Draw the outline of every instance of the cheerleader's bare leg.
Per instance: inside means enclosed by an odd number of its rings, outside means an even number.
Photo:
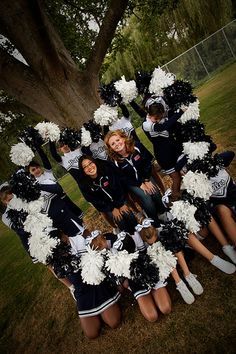
[[[167,290],[166,287],[162,287],[158,289],[153,289],[152,292],[151,292],[155,302],[161,313],[165,314],[165,315],[170,313],[172,309],[171,306],[171,300]]]
[[[101,317],[106,324],[111,328],[114,329],[118,327],[120,325],[121,321],[121,313],[120,308],[118,304],[114,304],[101,313]]]
[[[176,171],[169,174],[169,175],[171,178],[173,183],[172,184],[172,196],[173,200],[177,200],[179,198],[180,194],[180,188],[181,180],[181,176],[179,172]]]
[[[154,162],[152,165],[152,175],[157,185],[162,193],[163,194],[164,194],[166,189],[162,179],[159,173],[159,169],[157,163]]]
[[[149,294],[138,297],[137,300],[140,310],[145,319],[149,321],[149,322],[153,322],[157,321],[158,317],[158,314],[156,306],[153,298],[150,292]]]
[[[101,326],[101,322],[100,317],[99,315],[95,315],[97,316],[85,317],[80,318],[80,321],[82,329],[86,337],[90,339],[94,339],[98,337],[100,333]]]
[[[216,211],[220,219],[220,221],[227,235],[236,247],[236,223],[232,210],[228,207],[224,205],[219,205],[216,207]]]

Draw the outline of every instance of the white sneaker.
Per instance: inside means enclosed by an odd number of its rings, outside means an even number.
[[[226,245],[222,247],[222,249],[225,255],[227,255],[235,265],[236,263],[236,251],[235,251],[233,246],[229,245]]]
[[[187,287],[185,283],[181,280],[177,285],[176,283],[176,288],[180,293],[184,301],[188,304],[192,304],[195,300],[194,296],[192,294]]]
[[[215,255],[214,255],[213,259],[209,262],[214,266],[222,271],[227,274],[233,274],[236,270],[236,268],[232,263],[225,261],[219,257]]]
[[[185,277],[186,280],[189,285],[192,289],[194,293],[194,294],[199,295],[201,295],[203,292],[203,288],[199,281],[195,278],[198,277],[194,274],[190,273],[189,275]]]

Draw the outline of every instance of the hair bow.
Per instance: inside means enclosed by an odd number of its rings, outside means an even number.
[[[168,110],[168,107],[164,100],[161,96],[157,96],[155,97],[151,97],[146,101],[145,106],[148,110],[150,106],[155,103],[159,103],[163,105],[161,106],[163,106],[165,111]]]
[[[99,230],[95,230],[91,232],[90,236],[88,236],[85,240],[85,242],[86,246],[90,245],[93,239],[100,235],[101,233],[101,231]]]
[[[151,226],[152,226],[152,222],[154,222],[154,220],[150,218],[145,218],[144,220],[143,218],[142,224],[137,224],[135,228],[136,231],[140,232],[143,228],[147,228]]]
[[[117,239],[113,244],[112,248],[115,248],[117,250],[121,250],[123,246],[123,241],[125,238],[127,234],[127,233],[123,231],[121,232],[117,235]]]
[[[169,197],[171,196],[172,192],[170,188],[168,188],[162,197],[162,201],[165,207],[168,207],[169,201],[170,203]]]

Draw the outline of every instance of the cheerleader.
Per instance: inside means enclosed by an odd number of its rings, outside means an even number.
[[[81,191],[85,199],[89,202],[100,212],[105,215],[106,219],[111,221],[111,225],[114,222],[120,230],[126,231],[132,234],[134,232],[134,228],[137,222],[133,213],[126,203],[126,197],[125,190],[122,184],[119,170],[109,162],[95,160],[89,156],[82,156],[79,162],[80,169],[83,171],[83,183],[81,183]]]
[[[123,280],[123,286],[131,291],[137,302],[139,306],[140,311],[146,320],[150,322],[156,322],[159,316],[158,310],[165,315],[169,314],[171,311],[171,300],[169,296],[168,292],[166,288],[166,283],[160,281],[152,288],[146,285],[142,280],[142,285],[134,280],[129,280],[125,279],[127,280]],[[133,253],[138,250],[141,252],[145,251],[145,245],[140,237],[137,232],[132,236],[123,232],[116,236],[111,234],[102,234],[98,232],[93,234],[91,238],[88,240],[91,246],[95,249],[99,250],[108,249],[112,249],[117,251],[121,251],[125,250],[129,253]]]
[[[172,136],[172,131],[177,121],[184,112],[180,109],[179,112],[170,115],[170,111],[166,110],[168,109],[165,102],[162,97],[150,97],[145,104],[148,114],[145,121],[142,126],[143,129],[147,134],[153,145],[154,150],[154,154],[159,164],[165,173],[169,175],[172,179],[173,183],[172,188],[172,197],[174,200],[178,199],[180,190],[181,177],[179,172],[175,168],[176,163],[178,159],[181,154],[182,147],[178,145]]]
[[[200,295],[203,293],[203,289],[201,283],[196,279],[196,275],[191,273],[187,264],[182,250],[184,246],[181,242],[177,242],[167,246],[166,247],[167,243],[165,244],[166,248],[174,252],[183,273],[185,280],[192,290],[196,295]],[[150,246],[154,243],[158,241],[162,241],[161,232],[162,228],[157,229],[152,225],[153,219],[143,219],[141,223],[136,226],[136,229],[139,233],[143,241]],[[191,304],[196,300],[192,294],[189,290],[185,283],[180,277],[176,269],[174,269],[171,274],[176,284],[176,288],[179,292],[183,299],[187,304]]]
[[[151,175],[152,171],[152,161],[153,157],[147,149],[143,149],[142,145],[127,137],[125,133],[119,130],[113,132],[109,132],[106,136],[104,140],[107,146],[109,155],[119,169],[122,173],[125,184],[130,193],[136,196],[143,210],[144,210],[148,217],[152,218],[155,222],[156,226],[158,226],[159,222],[157,214],[163,214],[166,210],[162,202],[160,193],[156,184]]]
[[[49,180],[55,182],[56,182],[56,179],[52,171],[52,167],[50,162],[47,156],[43,150],[40,146],[35,147],[42,161],[43,167],[43,169],[41,166],[38,162],[33,160],[29,165],[28,168],[29,172],[33,175],[39,183],[43,183],[44,180]],[[83,211],[63,192],[62,196],[61,197],[71,211],[80,218],[82,223],[83,213]]]

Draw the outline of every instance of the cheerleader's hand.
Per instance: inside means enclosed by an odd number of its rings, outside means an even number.
[[[146,186],[146,182],[145,182],[141,184],[140,187],[144,192],[145,194],[149,194],[148,187]]]
[[[124,204],[121,208],[120,206],[120,209],[119,209],[122,214],[124,213],[128,213],[127,214],[131,211],[130,210],[128,206]]]
[[[112,214],[115,220],[121,220],[122,218],[122,214],[120,210],[121,209],[115,208],[114,208],[112,212]]]
[[[156,186],[150,181],[146,182],[145,183],[145,187],[146,185],[149,194],[153,194],[156,193]]]

